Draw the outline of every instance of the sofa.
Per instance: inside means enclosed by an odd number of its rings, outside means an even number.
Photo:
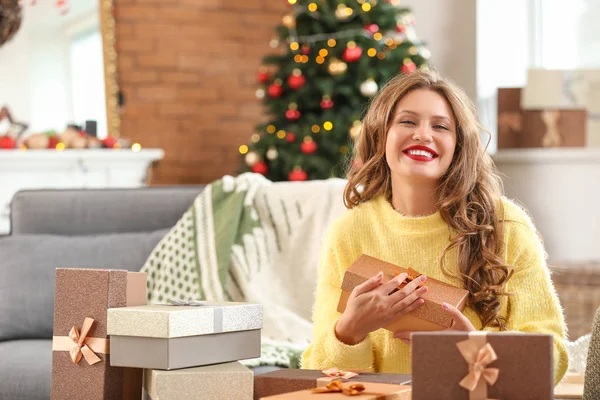
[[[24,400],[49,399],[51,387],[51,342],[53,326],[54,283],[56,267],[139,270],[157,243],[179,219],[202,190],[202,186],[131,189],[64,190],[21,191],[16,194],[11,203],[11,233],[0,238],[0,400]],[[255,369],[256,373],[268,371],[268,367]]]

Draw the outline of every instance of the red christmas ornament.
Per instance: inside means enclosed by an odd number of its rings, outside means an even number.
[[[270,85],[269,86],[267,90],[268,95],[272,98],[276,98],[280,97],[283,93],[283,88],[281,84],[282,83],[275,82]]]
[[[292,132],[288,132],[285,138],[288,143],[294,143],[296,140],[296,135]]]
[[[342,57],[343,60],[347,62],[355,62],[359,60],[362,54],[363,50],[358,46],[352,46],[354,47],[348,46],[344,51]]]
[[[317,149],[317,144],[309,137],[305,137],[304,141],[303,142],[300,147],[301,151],[305,154],[310,154],[314,153]]]
[[[320,103],[321,108],[325,110],[326,109],[330,109],[333,107],[334,103],[330,98],[329,96],[325,95],[322,99]]]
[[[308,178],[307,173],[300,167],[295,167],[293,171],[291,172],[290,173],[288,177],[289,181],[306,181]]]
[[[257,173],[264,175],[266,175],[268,172],[268,168],[267,164],[263,161],[260,161],[256,163],[251,167],[252,172]]]
[[[413,62],[409,62],[411,63],[406,63],[402,65],[401,70],[404,74],[408,74],[416,70],[417,68],[416,64]]]
[[[295,109],[288,109],[285,114],[287,119],[291,121],[294,121],[299,119],[301,115],[300,111],[299,111]]]
[[[14,149],[16,146],[16,141],[11,137],[7,136],[4,136],[0,137],[0,149]]]
[[[373,34],[379,31],[379,26],[376,24],[370,24],[365,26],[365,30]]]
[[[57,143],[58,145],[59,140],[57,135],[51,135],[50,137],[49,135],[48,149],[52,149],[56,148]]]
[[[107,148],[115,148],[115,147],[117,143],[117,139],[113,137],[108,137],[102,140],[101,141],[102,145]]]
[[[298,89],[302,87],[305,83],[305,78],[302,74],[302,72],[298,69],[294,69],[291,76],[289,76],[288,81],[288,86],[292,89]]]
[[[269,74],[265,71],[262,71],[258,73],[258,77],[257,78],[258,82],[263,83],[264,83],[268,82],[269,78]]]
[[[397,24],[395,30],[397,31],[395,32],[404,33],[405,31],[405,26],[400,24]]]
[[[307,45],[303,45],[301,49],[302,53],[305,55],[306,55],[310,54],[311,50],[309,46]]]

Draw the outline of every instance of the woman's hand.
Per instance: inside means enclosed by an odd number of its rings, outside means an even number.
[[[465,331],[469,332],[471,331],[475,331],[476,329],[467,317],[463,315],[461,311],[449,304],[444,302],[441,307],[452,316],[453,320],[451,327],[442,331]],[[411,331],[399,331],[394,334],[394,337],[400,339],[404,343],[410,345],[411,343]]]
[[[354,288],[347,303],[346,308],[336,325],[335,332],[339,340],[349,345],[354,345],[359,343],[370,333],[387,325],[403,315],[411,312],[425,302],[420,297],[428,291],[426,286],[418,288],[419,284],[426,281],[425,275],[415,279],[400,290],[393,292],[406,279],[407,274],[403,273],[385,283],[381,283],[383,274],[380,273]]]

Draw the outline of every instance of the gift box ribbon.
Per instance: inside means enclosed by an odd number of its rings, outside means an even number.
[[[488,384],[494,386],[499,376],[499,369],[495,368],[489,368],[488,365],[497,360],[497,356],[492,346],[487,341],[487,332],[475,331],[469,333],[469,338],[456,344],[458,350],[469,366],[469,372],[459,383],[460,386],[468,390],[470,400],[494,400],[487,397]]]
[[[416,279],[420,277],[422,274],[418,272],[411,268],[408,268],[406,274],[407,272],[407,276],[397,289],[401,289],[403,288],[411,282]],[[417,287],[420,288],[424,286],[425,286],[425,282],[420,282]],[[395,275],[395,276],[399,276],[402,272],[396,270]]]
[[[325,376],[317,378],[317,384],[319,387],[326,386],[327,383],[337,379],[349,379],[359,375],[359,373],[355,371],[341,370],[337,368],[331,368],[326,370],[321,371]]]
[[[90,366],[101,361],[96,353],[105,354],[109,354],[109,339],[103,338],[87,337],[89,331],[94,323],[94,319],[86,317],[84,321],[80,332],[76,326],[72,327],[68,336],[53,336],[52,351],[68,351],[71,359],[73,363],[78,364],[83,356]]]
[[[213,333],[223,333],[223,307],[218,307],[201,300],[185,300],[174,299],[170,300],[170,306],[185,306],[204,307],[213,309],[214,316],[213,325],[214,328]]]
[[[331,393],[341,393],[346,396],[355,396],[361,394],[365,390],[365,386],[362,384],[352,384],[348,386],[344,387],[340,380],[335,380],[328,383],[326,387],[321,387],[313,388],[311,391],[316,394]]]

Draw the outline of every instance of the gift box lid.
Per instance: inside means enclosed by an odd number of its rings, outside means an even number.
[[[429,287],[428,292],[421,297],[426,301],[423,305],[410,314],[420,318],[425,319],[443,326],[449,326],[452,320],[448,313],[442,311],[441,303],[446,302],[454,306],[460,310],[464,310],[469,293],[468,291],[428,277],[425,285]],[[374,276],[381,271],[384,275],[383,282],[386,282],[392,279],[400,273],[408,272],[408,269],[400,267],[376,258],[363,254],[345,271],[342,286],[342,291],[351,292],[356,286],[364,282]]]
[[[262,305],[237,302],[217,302],[203,301],[193,303],[196,305],[176,305],[162,304],[133,307],[112,308],[108,310],[107,321],[107,331],[109,335],[146,337],[153,338],[173,338],[238,331],[262,329],[263,316]]]

